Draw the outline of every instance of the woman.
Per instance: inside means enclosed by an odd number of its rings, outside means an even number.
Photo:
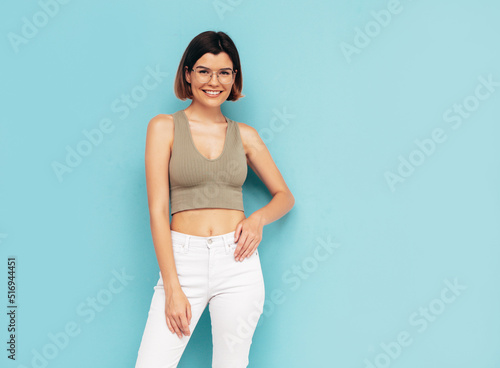
[[[257,248],[262,238],[263,227],[285,215],[294,206],[294,198],[255,128],[243,123],[238,123],[224,116],[221,111],[221,104],[226,100],[235,101],[242,97],[242,75],[238,52],[231,38],[223,32],[206,31],[198,35],[190,42],[180,62],[175,80],[175,93],[180,100],[192,99],[191,105],[171,115],[159,114],[149,121],[147,131],[145,161],[148,201],[153,242],[160,270],[135,368],[176,367],[202,313],[208,303],[212,325],[213,349],[212,367],[221,368],[247,367],[250,347],[255,328],[263,310],[265,295],[263,275]],[[268,204],[246,217],[243,208],[242,187],[247,175],[248,164],[274,196]],[[169,225],[169,201],[171,205],[172,220]]]

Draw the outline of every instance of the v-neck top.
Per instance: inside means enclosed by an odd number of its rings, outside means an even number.
[[[188,209],[209,208],[217,208],[236,209],[244,212],[242,192],[242,188],[247,176],[247,162],[238,124],[234,121],[226,117],[227,125],[223,149],[221,154],[213,159],[208,159],[198,150],[194,142],[188,120],[184,110],[179,110],[173,114],[174,122],[174,137],[172,151],[169,164],[169,183],[171,214]]]

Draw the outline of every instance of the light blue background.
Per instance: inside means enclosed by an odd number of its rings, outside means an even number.
[[[224,115],[253,126],[260,132],[297,202],[290,213],[264,228],[264,238],[259,246],[266,287],[266,310],[255,333],[250,356],[250,367],[268,368],[337,367],[386,367],[419,368],[425,367],[492,368],[500,365],[499,226],[500,144],[500,90],[496,85],[456,130],[442,115],[456,104],[471,103],[481,76],[500,82],[499,3],[495,1],[401,1],[385,27],[374,24],[374,13],[392,10],[388,1],[163,1],[72,1],[61,6],[36,35],[16,49],[9,40],[12,32],[20,36],[24,17],[31,20],[43,7],[36,2],[1,4],[1,42],[0,228],[2,367],[32,367],[32,357],[52,343],[48,334],[61,332],[72,321],[81,329],[48,363],[46,367],[133,367],[159,271],[150,232],[144,170],[145,134],[149,119],[160,113],[172,113],[189,105],[174,97],[173,80],[180,58],[191,38],[206,30],[225,31],[233,38],[241,55],[245,99],[222,104]],[[115,128],[60,182],[52,167],[53,161],[64,163],[67,146],[74,148],[106,117]],[[6,359],[7,323],[7,256],[17,256],[18,310],[17,362]],[[178,367],[210,368],[212,350],[209,312],[206,308]],[[398,174],[399,156],[419,158],[415,141],[429,139],[437,127],[447,136],[392,192],[385,176],[388,171]],[[87,323],[79,308],[107,288],[115,270],[134,277]],[[168,74],[129,112],[113,109],[113,102],[140,86],[149,66]],[[251,168],[243,189],[246,216],[267,203],[271,197]],[[356,29],[371,31],[370,43],[347,58],[341,46],[355,45]],[[328,240],[338,248],[319,261],[317,247]],[[412,343],[398,348],[393,343],[404,330]],[[434,320],[423,327],[423,307],[430,308]],[[452,294],[446,287],[455,281],[464,288]],[[383,349],[383,343],[393,347],[392,359]],[[216,4],[226,4],[226,11],[217,13]],[[289,114],[286,122],[276,114]]]

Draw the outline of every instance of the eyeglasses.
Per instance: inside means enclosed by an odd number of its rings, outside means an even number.
[[[213,71],[210,69],[202,67],[198,67],[190,70],[195,72],[196,79],[201,83],[205,83],[209,82],[212,78],[213,74],[216,73],[218,81],[223,84],[229,84],[233,82],[236,72],[229,68],[223,69],[217,71]]]

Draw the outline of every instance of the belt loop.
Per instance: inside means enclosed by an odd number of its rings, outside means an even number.
[[[225,236],[223,234],[222,238],[224,243],[225,252],[226,254],[229,253],[229,245],[227,241]]]
[[[185,238],[184,247],[183,245],[184,251],[184,253],[187,253],[189,248],[189,243],[190,235],[186,234]]]

